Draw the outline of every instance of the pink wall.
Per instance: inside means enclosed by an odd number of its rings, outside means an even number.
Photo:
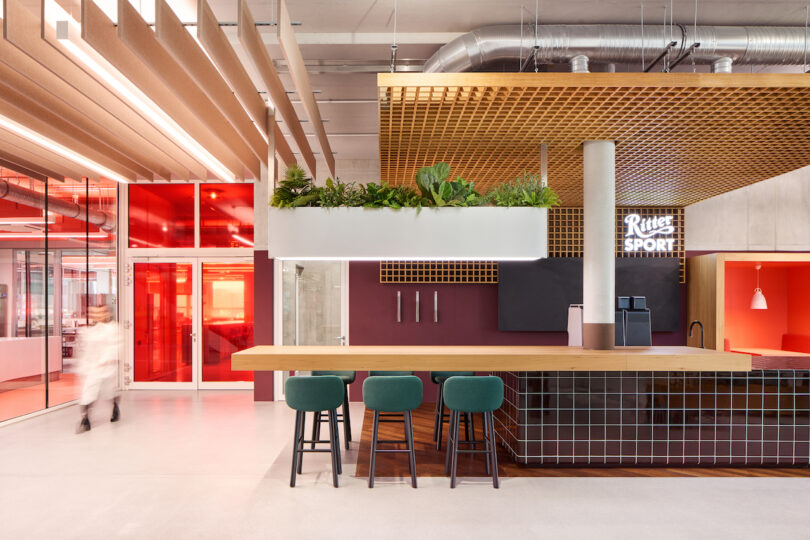
[[[268,258],[268,251],[254,251],[254,305],[256,306],[254,318],[254,345],[273,345],[273,259]],[[254,375],[254,401],[273,401],[273,372],[266,372],[256,371]]]
[[[810,265],[789,268],[787,271],[787,286],[790,293],[788,300],[788,332],[792,334],[810,335]]]

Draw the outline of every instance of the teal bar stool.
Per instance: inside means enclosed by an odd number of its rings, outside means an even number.
[[[356,380],[356,371],[312,371],[312,376],[337,376],[342,380],[344,387],[344,396],[343,401],[342,414],[338,414],[337,421],[343,423],[345,447],[348,451],[351,440],[351,424],[349,406],[348,386]],[[319,411],[314,413],[314,421],[312,431],[312,437],[315,441],[320,438],[320,427],[322,422],[328,421],[328,417]],[[314,448],[314,442],[312,447]]]
[[[438,385],[438,393],[436,403],[434,418],[434,426],[433,439],[436,443],[436,450],[440,450],[442,444],[443,426],[445,422],[445,408],[443,400],[443,386],[445,381],[452,376],[474,376],[476,372],[470,371],[430,371],[430,378],[433,383]],[[466,440],[470,440],[470,427],[472,423],[471,417],[464,415]]]
[[[502,405],[504,397],[504,385],[501,378],[494,376],[474,377],[466,376],[450,377],[444,384],[444,401],[451,413],[446,460],[446,473],[451,474],[451,488],[455,488],[458,457],[458,453],[487,453],[486,469],[488,475],[491,472],[494,487],[499,488],[498,469],[493,414]],[[483,417],[484,433],[484,441],[467,441],[463,443],[475,447],[471,449],[459,450],[459,421],[461,413],[472,414],[481,413]],[[485,444],[485,449],[478,449],[477,444]]]
[[[377,452],[390,453],[408,453],[412,487],[417,487],[413,433],[412,411],[421,405],[423,392],[421,379],[412,375],[403,376],[371,376],[363,382],[363,399],[367,408],[374,411],[369,477],[368,484],[369,488],[373,488]],[[378,432],[381,413],[398,413],[403,415],[405,440],[378,440]],[[407,449],[377,449],[379,443],[388,444],[405,444]]]
[[[340,453],[339,431],[337,425],[337,410],[343,401],[344,391],[344,384],[338,376],[321,376],[317,377],[301,376],[294,376],[287,379],[285,386],[285,395],[287,405],[296,411],[294,445],[290,486],[295,487],[296,473],[301,474],[303,453],[308,452],[330,452],[332,460],[333,487],[338,487],[338,474],[342,473],[342,467]],[[321,412],[328,411],[330,435],[330,440],[305,440],[305,429],[304,421],[306,412]],[[330,449],[314,449],[315,443],[330,443]],[[314,448],[304,449],[304,443],[312,443]]]

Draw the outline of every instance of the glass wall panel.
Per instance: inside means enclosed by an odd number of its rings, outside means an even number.
[[[144,263],[133,264],[134,282],[133,300],[134,316],[133,332],[134,348],[134,382],[192,382],[193,329],[192,322],[192,301],[193,279],[191,263]]]
[[[133,248],[194,248],[194,222],[195,208],[193,184],[180,184],[174,185],[165,184],[161,185],[129,185],[129,246]]]
[[[47,374],[45,346],[46,301],[45,297],[46,267],[45,233],[47,223],[52,217],[46,219],[44,209],[13,201],[9,196],[0,199],[0,421],[44,409],[47,403]],[[0,182],[7,183],[44,203],[46,183],[0,168]],[[52,339],[51,345],[58,345],[58,338]],[[52,266],[52,258],[48,263]]]
[[[200,247],[253,247],[254,232],[253,184],[245,183],[241,184],[200,184]]]
[[[202,381],[253,381],[253,372],[245,371],[231,371],[231,355],[236,352],[253,346],[254,324],[253,263],[225,263],[203,262],[202,267]]]

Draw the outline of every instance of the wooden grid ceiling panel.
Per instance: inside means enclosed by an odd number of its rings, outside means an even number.
[[[378,74],[380,133],[381,178],[392,184],[411,184],[418,168],[441,161],[451,164],[451,177],[458,175],[474,182],[481,193],[526,171],[539,172],[540,143],[549,144],[549,184],[558,192],[565,207],[582,205],[582,142],[588,140],[616,140],[616,205],[639,206],[683,206],[809,165],[810,161],[810,76],[802,74],[650,74],[646,73],[538,74],[469,73],[451,74]]]
[[[498,284],[499,270],[498,262],[493,261],[381,261],[379,265],[380,273],[380,283],[441,283]]]

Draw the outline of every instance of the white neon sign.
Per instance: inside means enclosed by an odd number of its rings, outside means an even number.
[[[675,233],[674,216],[670,215],[643,218],[638,214],[630,214],[625,217],[624,222],[627,227],[624,243],[624,252],[633,252],[643,250],[649,252],[670,252],[674,251],[675,238],[671,236]]]

